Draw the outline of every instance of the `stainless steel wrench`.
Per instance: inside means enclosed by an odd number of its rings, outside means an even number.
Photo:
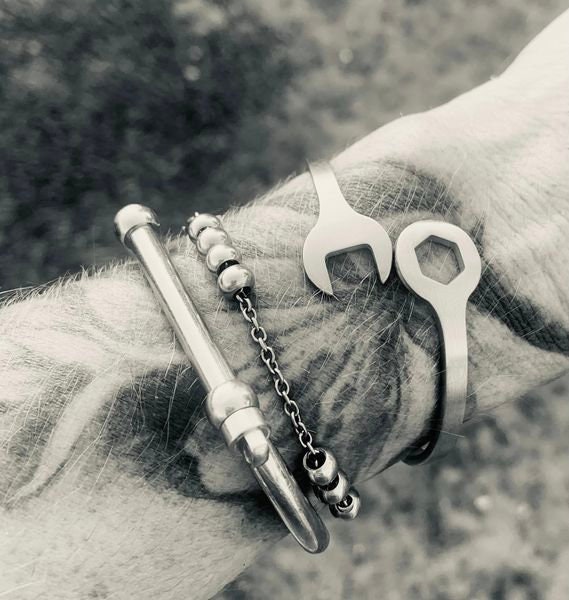
[[[417,464],[443,456],[453,449],[458,439],[465,415],[467,391],[468,361],[466,318],[466,308],[468,299],[478,284],[481,276],[481,260],[475,244],[465,231],[454,225],[444,222],[426,220],[412,223],[400,235],[395,246],[395,261],[398,274],[407,288],[428,302],[435,312],[441,341],[443,374],[440,395],[429,440],[422,448],[412,450],[403,460],[408,464]],[[448,285],[438,282],[423,274],[416,253],[417,247],[431,240],[451,248],[455,254],[461,271]]]
[[[317,222],[306,238],[303,249],[303,261],[305,272],[314,285],[328,295],[334,295],[326,263],[328,257],[361,248],[366,248],[371,251],[381,282],[385,282],[391,270],[392,262],[392,246],[390,238],[384,228],[376,221],[353,210],[343,196],[331,166],[325,162],[309,164],[309,168],[317,194],[320,208]]]

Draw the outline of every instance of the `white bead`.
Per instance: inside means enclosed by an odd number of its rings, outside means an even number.
[[[189,237],[195,243],[201,231],[207,227],[214,228],[221,228],[221,223],[218,217],[207,213],[200,213],[188,219],[186,224]]]
[[[350,487],[349,480],[343,471],[339,470],[339,471],[333,486],[331,484],[325,487],[321,486],[318,487],[318,494],[322,501],[331,505],[336,504],[344,498],[348,492]]]
[[[324,448],[315,448],[319,461],[318,467],[313,464],[314,456],[310,453],[306,453],[303,460],[303,465],[307,472],[309,478],[312,483],[319,486],[330,484],[336,477],[339,471],[338,464],[333,454]]]
[[[215,427],[219,429],[227,417],[241,409],[249,407],[258,407],[259,405],[257,396],[250,386],[236,379],[233,379],[222,384],[213,389],[207,396],[206,405],[206,413],[211,424]]]
[[[224,244],[229,245],[231,244],[231,240],[228,234],[223,229],[219,228],[206,227],[199,234],[196,241],[196,247],[199,253],[203,255],[206,255],[212,247],[218,244]]]
[[[233,246],[226,244],[216,244],[209,249],[206,258],[206,264],[209,270],[216,274],[220,266],[229,261],[234,261],[239,262],[241,258],[239,253]]]
[[[361,506],[361,500],[359,494],[355,488],[351,488],[343,501],[346,505],[346,507],[339,503],[329,507],[332,515],[337,518],[348,520],[354,519],[359,513]]]
[[[253,273],[247,268],[237,264],[228,267],[222,271],[218,278],[218,286],[225,295],[232,297],[238,292],[243,289],[249,290],[253,288],[255,282]]]

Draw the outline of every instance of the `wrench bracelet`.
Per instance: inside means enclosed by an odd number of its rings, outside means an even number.
[[[312,553],[324,552],[330,541],[327,528],[291,473],[270,438],[270,429],[252,387],[237,378],[206,326],[157,234],[159,225],[155,212],[141,205],[131,204],[120,210],[115,217],[116,232],[124,246],[138,259],[143,272],[178,340],[207,392],[205,411],[210,422],[221,434],[229,448],[241,455],[291,534],[304,549]],[[435,312],[440,333],[444,367],[441,389],[428,441],[420,448],[410,450],[403,460],[409,464],[418,464],[445,454],[454,447],[464,417],[467,378],[466,304],[481,275],[480,259],[474,243],[462,229],[448,223],[420,220],[407,227],[400,235],[395,248],[395,263],[399,276],[407,288],[428,302]],[[267,331],[260,324],[251,297],[255,282],[253,273],[240,263],[241,256],[216,215],[197,213],[188,220],[184,230],[217,278],[218,287],[228,299],[235,300],[249,326],[252,339],[260,348],[259,356],[268,371],[304,454],[302,463],[317,498],[328,505],[333,516],[343,519],[355,519],[360,509],[360,497],[331,451],[317,445],[301,416],[299,404],[293,399],[290,385],[282,373],[274,348],[269,344]],[[304,242],[303,261],[307,277],[325,294],[334,295],[325,260],[330,256],[361,247],[371,250],[382,283],[388,278],[392,264],[392,248],[389,236],[379,223],[354,211],[345,200],[331,168],[326,162],[309,166],[320,205],[319,219]],[[451,247],[455,252],[462,272],[449,284],[443,284],[423,275],[415,250],[429,240]]]
[[[428,440],[418,447],[409,450],[403,460],[407,464],[415,465],[444,456],[456,446],[464,418],[467,394],[468,360],[466,317],[467,300],[479,283],[481,272],[481,260],[475,244],[465,231],[454,225],[446,222],[423,220],[408,225],[398,237],[395,249],[395,262],[397,273],[407,289],[426,301],[434,311],[438,327],[442,354],[442,372],[439,398],[432,417]],[[317,163],[309,166],[319,203],[319,216],[316,224],[306,238],[303,249],[303,260],[306,274],[316,287],[326,294],[333,295],[332,287],[326,266],[327,257],[358,248],[367,248],[372,254],[381,282],[385,282],[390,271],[392,254],[390,238],[382,226],[374,220],[358,213],[347,204],[329,163]],[[433,242],[448,247],[456,257],[460,272],[448,283],[441,283],[425,275],[421,269],[416,251],[422,244]]]

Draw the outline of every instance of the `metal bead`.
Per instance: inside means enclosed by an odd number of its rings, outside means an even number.
[[[222,228],[219,218],[211,214],[205,213],[197,214],[189,218],[186,223],[188,234],[191,240],[195,243],[201,231],[207,227],[214,228]]]
[[[206,258],[206,264],[209,270],[216,273],[221,265],[228,261],[235,261],[239,262],[241,259],[240,254],[233,246],[226,244],[216,244],[209,249]]]
[[[222,271],[218,278],[218,285],[222,292],[232,298],[236,293],[242,289],[249,289],[253,288],[255,282],[253,273],[247,268],[237,264],[236,265],[232,265]]]
[[[203,255],[206,255],[212,247],[218,244],[224,244],[228,245],[231,244],[231,240],[226,231],[220,228],[207,227],[202,229],[197,238],[196,243],[196,247],[199,253]]]
[[[303,465],[311,482],[318,486],[324,486],[329,484],[335,479],[338,474],[339,469],[338,464],[333,454],[329,451],[323,448],[314,448],[319,458],[319,466],[315,466],[311,462],[313,458],[310,453],[306,453],[303,460]]]
[[[219,429],[225,420],[232,414],[241,409],[249,407],[258,407],[259,405],[257,396],[250,386],[236,379],[232,379],[216,387],[208,394],[206,402],[206,413],[210,422],[215,428]]]
[[[336,504],[342,500],[349,491],[350,485],[348,478],[342,470],[339,470],[336,478],[329,486],[319,486],[318,493],[322,501],[330,505]]]
[[[361,500],[359,494],[355,488],[350,488],[348,493],[341,503],[329,506],[331,513],[334,517],[347,520],[351,520],[355,519],[359,512],[361,507]]]

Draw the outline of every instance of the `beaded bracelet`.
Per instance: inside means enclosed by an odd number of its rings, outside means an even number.
[[[279,366],[274,348],[267,343],[268,335],[265,329],[259,324],[257,312],[250,297],[255,284],[254,275],[248,268],[240,264],[241,257],[237,249],[232,245],[230,237],[224,229],[218,217],[205,213],[197,213],[187,221],[185,230],[200,254],[205,256],[206,264],[209,270],[217,275],[218,286],[225,296],[236,301],[244,318],[251,325],[250,336],[260,348],[260,357],[273,380],[275,391],[283,402],[285,414],[290,418],[295,433],[301,446],[305,452],[303,459],[303,466],[318,498],[329,506],[331,514],[336,518],[353,519],[357,516],[361,505],[360,497],[356,489],[351,487],[347,475],[341,470],[333,453],[326,449],[314,445],[313,437],[303,421],[298,403],[290,397],[291,389]]]

